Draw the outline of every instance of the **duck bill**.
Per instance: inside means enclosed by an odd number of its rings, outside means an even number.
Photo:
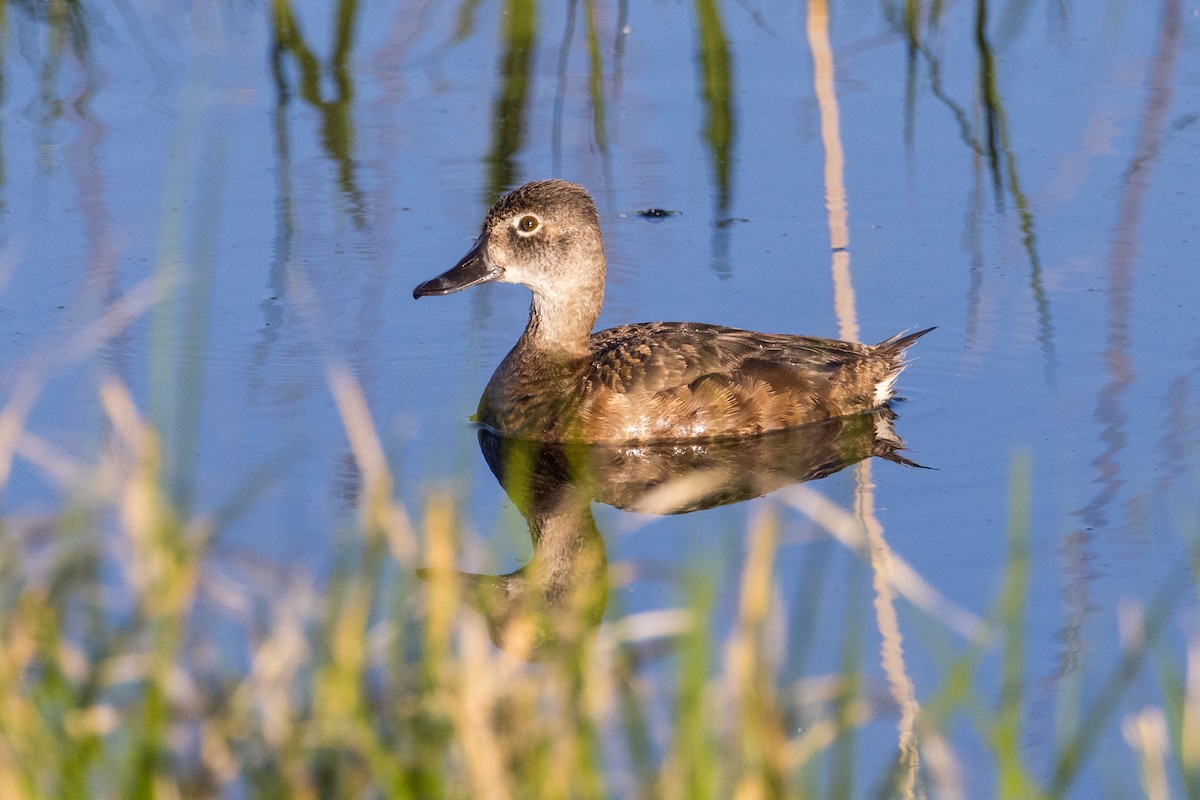
[[[482,236],[469,253],[465,256],[452,268],[441,275],[419,285],[413,291],[414,298],[454,293],[475,285],[497,280],[504,271],[492,265],[486,251],[486,241]]]

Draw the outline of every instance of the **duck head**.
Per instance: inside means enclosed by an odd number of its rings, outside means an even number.
[[[414,288],[414,298],[453,293],[472,286],[494,281],[526,285],[534,294],[534,310],[544,317],[588,317],[588,328],[595,320],[602,302],[605,273],[604,251],[596,205],[584,187],[558,179],[529,182],[501,198],[488,212],[480,235],[472,249],[450,270]]]

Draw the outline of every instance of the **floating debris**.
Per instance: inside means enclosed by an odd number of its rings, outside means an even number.
[[[672,210],[668,210],[656,208],[648,208],[650,209],[639,210],[634,212],[635,215],[651,221],[660,221],[669,217],[682,215],[682,211]]]

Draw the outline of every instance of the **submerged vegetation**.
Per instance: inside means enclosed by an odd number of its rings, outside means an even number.
[[[0,512],[0,799],[13,798],[769,798],[1094,796],[1083,770],[1122,777],[1113,792],[1200,797],[1200,632],[1177,624],[1200,588],[1200,518],[1189,508],[1163,536],[1182,541],[1191,559],[1156,580],[1152,603],[1121,614],[1119,653],[1065,648],[1080,660],[1062,674],[1037,748],[1028,743],[1037,690],[1025,658],[1031,626],[1050,612],[1030,604],[1031,507],[1037,496],[1029,456],[1014,455],[1008,489],[1007,548],[990,609],[981,619],[946,600],[891,549],[874,514],[870,465],[906,459],[876,440],[891,415],[842,420],[758,453],[688,453],[686,477],[673,465],[638,488],[635,504],[599,476],[601,454],[514,450],[481,434],[484,457],[529,525],[534,554],[528,566],[500,576],[460,571],[470,537],[457,494],[432,493],[422,507],[405,506],[360,385],[330,354],[326,381],[346,437],[354,517],[339,532],[329,575],[266,563],[225,540],[269,480],[253,480],[213,507],[192,496],[200,373],[182,365],[202,348],[213,254],[198,244],[189,281],[176,274],[183,223],[166,211],[158,280],[121,295],[106,283],[99,321],[64,346],[38,352],[25,370],[8,370],[0,401],[0,490],[18,468],[37,472],[56,488],[56,511],[40,517]],[[971,0],[971,30],[946,30],[947,2],[888,1],[886,13],[907,46],[910,106],[922,78],[958,128],[982,195],[1012,206],[1047,373],[1058,358],[1035,221],[1017,163],[1018,137],[1006,117],[989,19],[1001,17],[1000,35],[1020,25],[1034,3]],[[274,144],[280,195],[269,305],[287,303],[308,290],[291,257],[301,215],[294,201],[292,103],[310,109],[336,192],[358,229],[372,224],[355,129],[354,43],[361,8],[352,0],[330,4],[331,56],[325,65],[290,0],[271,0],[264,11],[273,38],[264,62],[275,88]],[[688,590],[667,609],[628,613],[610,589],[632,580],[630,564],[610,562],[591,504],[669,514],[769,493],[747,516],[739,575],[677,565]],[[517,180],[542,28],[534,0],[461,1],[437,61],[480,29],[496,32],[499,67],[483,169],[486,203]],[[753,14],[752,4],[697,0],[689,10],[702,141],[712,184],[714,269],[722,273],[736,179],[738,64],[726,33],[730,14]],[[88,113],[101,79],[91,63],[88,2],[0,3],[0,35],[12,38],[15,14],[32,19],[22,44],[38,65],[39,95],[26,110],[46,139],[54,115]],[[104,367],[95,385],[96,445],[80,455],[38,434],[29,421],[53,372],[78,363],[149,311],[155,318],[149,402]],[[585,40],[591,145],[606,160],[618,117],[627,1],[569,0],[555,100],[555,162],[562,158],[561,100],[569,50],[578,25]],[[840,149],[825,175],[838,323],[856,333]],[[1134,241],[1147,169],[1163,129],[1162,78],[1151,93],[1121,206],[1121,231]],[[1112,262],[1106,363],[1120,366],[1127,356],[1130,252],[1121,250]],[[777,562],[783,541],[818,541],[790,569],[816,587],[837,581],[839,597],[823,606],[785,597]],[[830,149],[840,147],[830,33],[813,26],[822,132]],[[970,36],[978,59],[968,97],[956,99],[943,83],[938,43],[950,35]],[[857,471],[854,508],[842,508],[812,486],[793,485],[851,466]],[[841,619],[836,670],[814,668],[819,614]],[[1167,0],[1156,64],[1168,64],[1178,43],[1178,3]],[[68,58],[86,66],[75,96],[60,96],[60,74]],[[908,661],[915,650],[936,662],[937,681],[915,684]],[[854,557],[848,575],[831,575],[830,551]],[[1118,404],[1129,380],[1114,366],[1109,400]],[[717,635],[721,595],[730,595],[728,635]],[[807,0],[805,18],[829,21],[824,0]],[[1097,406],[1111,440],[1121,410]],[[967,333],[982,312],[973,277]],[[1101,495],[1080,516],[1087,527],[1110,495]],[[0,150],[0,210],[11,204]],[[1118,729],[1125,747],[1108,747],[1102,736]]]

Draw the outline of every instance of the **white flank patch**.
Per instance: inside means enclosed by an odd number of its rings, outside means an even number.
[[[894,385],[903,367],[894,370],[883,379],[876,384],[874,399],[875,405],[881,405],[891,398],[894,393]]]

